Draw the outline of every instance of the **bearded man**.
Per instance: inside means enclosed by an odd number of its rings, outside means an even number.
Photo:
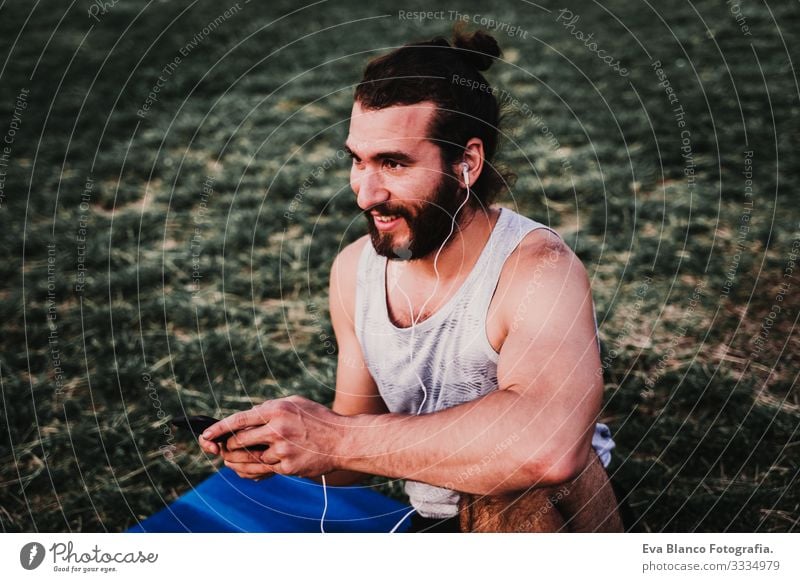
[[[371,61],[356,89],[346,147],[352,158],[351,186],[370,232],[342,250],[331,267],[329,310],[338,345],[336,392],[332,409],[298,396],[272,400],[218,422],[199,441],[206,452],[224,456],[225,464],[244,477],[257,479],[274,474],[305,476],[327,485],[353,484],[370,474],[406,480],[405,488],[414,509],[410,531],[622,531],[617,504],[605,470],[613,444],[607,426],[596,423],[602,400],[602,377],[595,315],[587,273],[580,261],[552,229],[493,202],[506,185],[506,174],[493,164],[498,142],[500,109],[493,90],[482,74],[502,54],[494,38],[482,31],[468,34],[456,29],[452,44],[443,38],[409,44]],[[220,447],[208,441],[230,430],[240,431]]]

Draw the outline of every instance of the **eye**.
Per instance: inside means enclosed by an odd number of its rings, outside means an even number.
[[[403,164],[400,163],[395,160],[389,159],[388,159],[384,161],[384,166],[389,168],[390,169],[395,170],[404,167]]]

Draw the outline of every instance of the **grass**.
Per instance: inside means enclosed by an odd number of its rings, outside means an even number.
[[[17,94],[30,92],[9,155],[0,208],[0,278],[2,429],[0,440],[0,522],[4,531],[121,531],[171,502],[216,469],[191,442],[165,431],[164,418],[186,411],[221,415],[270,398],[298,393],[327,404],[332,401],[336,362],[322,339],[332,333],[327,311],[327,276],[337,250],[364,232],[348,183],[348,164],[335,156],[346,135],[352,92],[367,58],[406,41],[448,33],[451,21],[401,21],[390,2],[338,2],[299,11],[290,2],[248,3],[210,29],[227,7],[210,2],[154,4],[118,2],[96,21],[87,16],[88,1],[62,14],[13,3],[0,8],[3,65],[0,71],[0,132],[11,126]],[[510,107],[502,157],[520,176],[513,193],[500,202],[556,227],[585,262],[592,278],[604,348],[606,395],[602,418],[613,430],[618,449],[612,469],[647,531],[794,531],[799,520],[798,455],[797,273],[785,277],[800,233],[800,212],[790,198],[798,185],[797,14],[788,6],[741,5],[752,35],[746,37],[725,4],[661,2],[658,16],[643,4],[574,2],[576,25],[631,72],[621,78],[555,19],[561,6],[544,2],[550,13],[520,2],[490,12],[485,3],[462,2],[460,13],[486,15],[522,28],[527,39],[496,34],[507,56],[487,77],[540,117],[527,117],[520,105]],[[685,113],[695,181],[686,180],[680,128],[651,62],[659,59]],[[753,206],[745,196],[745,150],[753,152]],[[374,478],[375,487],[402,500],[401,483]],[[165,78],[148,112],[138,116],[160,74]],[[303,182],[310,184],[290,215],[285,217]]]

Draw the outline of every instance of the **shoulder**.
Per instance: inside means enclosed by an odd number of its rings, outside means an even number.
[[[528,233],[509,256],[501,273],[501,279],[513,288],[518,286],[572,279],[583,279],[586,275],[586,270],[578,257],[559,235],[547,228],[538,228]]]
[[[538,228],[528,233],[509,256],[504,265],[498,283],[497,294],[502,300],[498,310],[506,330],[521,308],[527,312],[544,310],[549,311],[556,307],[574,304],[575,300],[590,293],[587,272],[581,261],[568,245],[554,232],[546,228]]]
[[[355,280],[359,262],[365,246],[370,240],[369,234],[363,236],[343,248],[334,259],[331,270],[331,281],[337,280],[340,285],[352,284],[354,289],[356,281]]]
[[[349,315],[351,320],[355,311],[355,294],[357,282],[356,276],[359,262],[365,245],[370,243],[370,235],[364,235],[341,250],[334,260],[331,268],[330,279],[330,311],[344,312]]]

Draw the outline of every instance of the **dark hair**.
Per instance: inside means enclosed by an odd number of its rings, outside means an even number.
[[[467,141],[475,136],[483,141],[485,162],[480,176],[471,187],[479,202],[471,201],[475,205],[489,206],[503,190],[513,175],[492,163],[498,147],[500,109],[493,90],[480,71],[487,70],[502,53],[495,39],[481,29],[470,34],[457,25],[454,29],[452,45],[443,37],[407,44],[368,62],[361,81],[356,88],[354,98],[366,109],[380,109],[396,105],[410,105],[426,101],[433,101],[438,107],[429,128],[429,138],[441,148],[444,165],[450,166],[463,157]]]

